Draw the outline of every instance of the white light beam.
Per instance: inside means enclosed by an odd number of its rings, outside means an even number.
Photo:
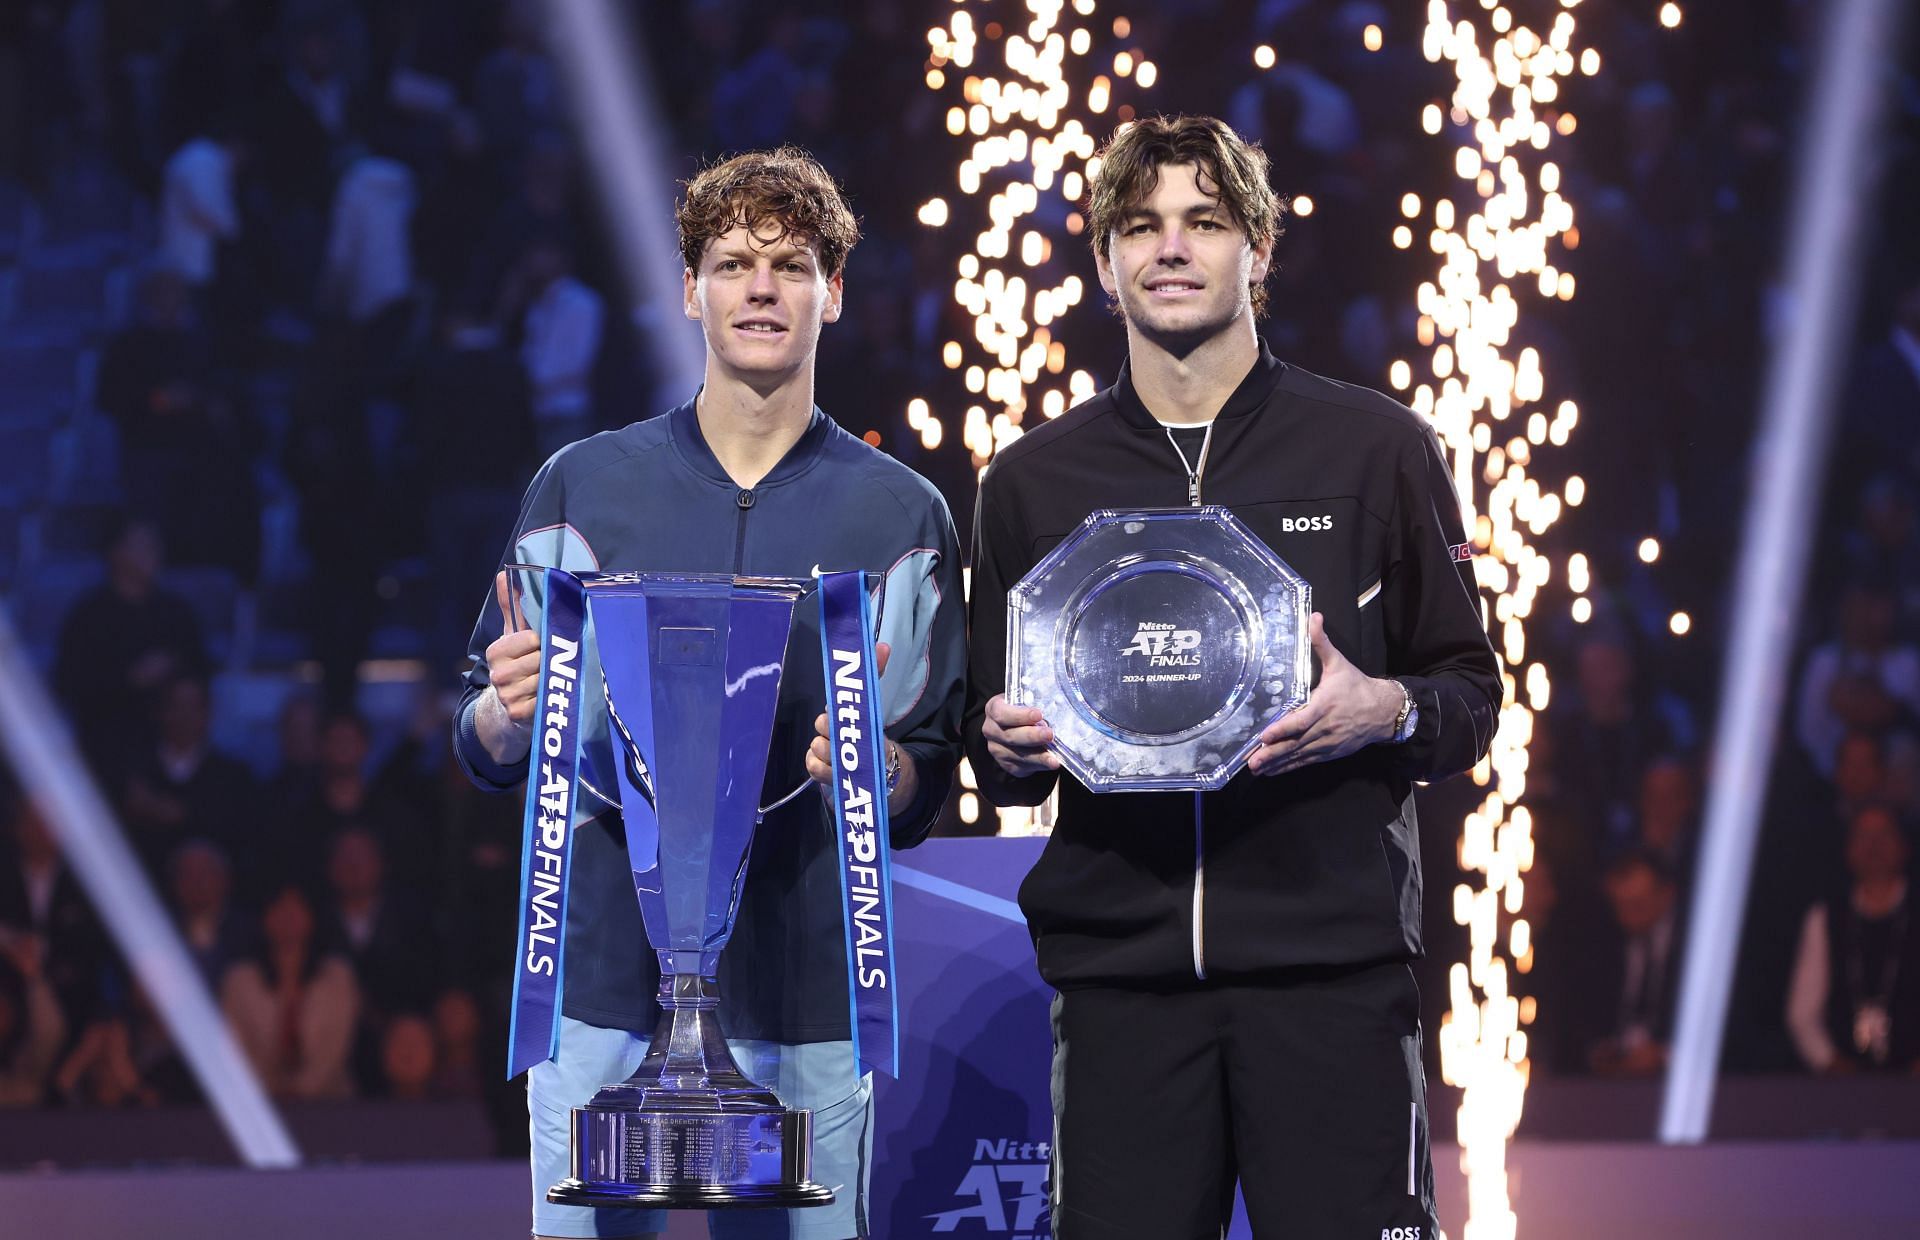
[[[1873,155],[1884,107],[1894,82],[1889,56],[1898,48],[1902,0],[1834,0],[1812,91],[1792,209],[1786,289],[1793,310],[1771,368],[1753,462],[1744,544],[1729,600],[1737,600],[1724,671],[1707,812],[1659,1131],[1665,1143],[1699,1143],[1707,1134],[1750,874],[1785,692],[1779,657],[1792,648],[1813,528],[1804,515],[1818,510],[1837,374],[1846,366],[1864,226],[1873,195]]]
[[[301,1163],[299,1151],[220,1011],[96,785],[88,775],[72,741],[61,711],[53,704],[19,644],[8,614],[0,612],[0,741],[22,791],[40,806],[65,858],[206,1095],[242,1161],[253,1168],[289,1168]]]

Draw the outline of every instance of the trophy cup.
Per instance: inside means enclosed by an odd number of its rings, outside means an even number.
[[[1092,791],[1217,791],[1242,768],[1266,724],[1306,702],[1311,677],[1310,586],[1222,506],[1095,512],[1009,591],[1006,693],[1010,701],[1040,708],[1054,733],[1053,750],[1071,773]]]
[[[792,610],[811,583],[789,579],[628,573],[580,576],[592,614],[625,816],[631,868],[649,942],[659,956],[661,1015],[640,1068],[626,1081],[607,1085],[572,1115],[572,1175],[548,1191],[548,1201],[566,1205],[691,1208],[811,1206],[832,1202],[833,1190],[811,1181],[811,1111],[787,1108],[773,1092],[747,1078],[735,1064],[718,1023],[718,961],[734,923],[756,823]]]

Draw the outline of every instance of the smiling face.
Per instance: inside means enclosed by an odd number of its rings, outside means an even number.
[[[1131,328],[1152,339],[1168,341],[1205,339],[1252,317],[1251,288],[1265,279],[1272,245],[1254,245],[1195,163],[1161,166],[1155,186],[1141,201],[1117,214],[1104,254],[1096,254],[1100,280]]]
[[[823,324],[838,320],[844,283],[841,274],[828,275],[808,238],[768,227],[756,233],[741,223],[706,243],[697,268],[684,272],[685,314],[701,324],[711,364],[722,375],[748,382],[777,382],[811,365]]]

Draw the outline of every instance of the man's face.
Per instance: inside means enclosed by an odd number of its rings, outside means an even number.
[[[229,877],[227,865],[219,855],[206,848],[189,846],[179,854],[175,864],[173,888],[176,905],[182,914],[190,916],[217,911],[226,901],[229,889]]]
[[[323,764],[329,771],[342,774],[360,771],[363,767],[369,750],[368,738],[357,720],[342,716],[329,721],[323,733],[321,757]]]
[[[330,863],[329,876],[335,894],[342,899],[366,899],[378,894],[383,875],[383,860],[377,842],[364,830],[348,830],[336,840]]]
[[[206,686],[190,678],[183,678],[170,685],[162,701],[159,716],[159,732],[168,744],[181,749],[197,748],[207,738],[209,723],[209,706]]]
[[[1105,257],[1095,255],[1102,287],[1117,299],[1127,324],[1149,337],[1164,341],[1203,341],[1251,314],[1250,286],[1266,276],[1271,246],[1254,246],[1232,215],[1202,181],[1196,164],[1162,165],[1156,187],[1147,198],[1115,221]]]
[[[1609,877],[1606,883],[1606,893],[1613,908],[1617,925],[1628,935],[1635,936],[1651,931],[1670,909],[1673,893],[1672,887],[1645,865],[1634,865]]]
[[[1908,857],[1906,843],[1894,818],[1885,810],[1876,807],[1858,813],[1850,824],[1844,855],[1850,872],[1857,881],[1886,881],[1900,876],[1905,870]]]
[[[1682,763],[1662,760],[1650,766],[1643,774],[1639,800],[1643,834],[1652,843],[1663,846],[1672,843],[1690,825],[1697,806],[1697,791],[1691,771]]]
[[[822,325],[836,321],[841,313],[842,276],[826,277],[816,252],[803,236],[776,236],[777,227],[764,225],[757,235],[741,224],[707,243],[698,269],[685,272],[685,314],[701,324],[710,358],[725,373],[750,383],[777,383],[812,364]]]

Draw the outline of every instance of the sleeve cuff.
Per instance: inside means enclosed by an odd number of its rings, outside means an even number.
[[[525,760],[507,767],[497,763],[487,751],[478,734],[474,718],[481,698],[476,696],[464,704],[456,716],[454,743],[456,756],[472,781],[486,790],[508,791],[526,778],[527,766]]]

